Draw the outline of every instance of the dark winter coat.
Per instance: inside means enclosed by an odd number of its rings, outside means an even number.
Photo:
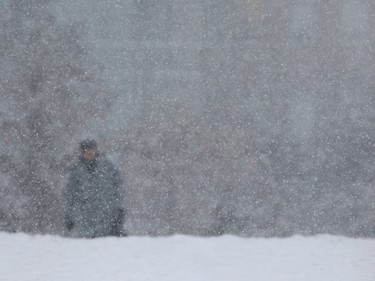
[[[73,236],[93,238],[96,237],[112,235],[119,229],[114,229],[122,226],[116,225],[120,214],[124,209],[123,182],[117,168],[107,159],[103,156],[99,155],[94,163],[90,163],[81,158],[71,169],[65,191],[66,202],[65,217],[68,221],[68,225],[73,229]]]

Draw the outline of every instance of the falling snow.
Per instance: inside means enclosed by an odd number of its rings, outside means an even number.
[[[375,71],[374,42],[375,6],[372,0],[304,0],[298,1],[222,0],[192,1],[96,0],[0,0],[0,129],[0,232],[71,236],[64,228],[65,194],[70,168],[79,158],[79,141],[88,138],[96,140],[101,154],[117,168],[124,183],[120,191],[125,203],[126,214],[123,226],[129,236],[156,236],[177,234],[203,236],[233,235],[243,237],[283,237],[326,234],[356,238],[375,238],[375,191],[374,186],[375,164]],[[109,200],[103,206],[108,209],[114,203]]]

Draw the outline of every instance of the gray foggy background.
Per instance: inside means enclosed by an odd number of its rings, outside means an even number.
[[[125,227],[130,235],[165,235],[175,233],[199,235],[218,235],[226,233],[247,236],[286,236],[296,234],[330,233],[353,236],[375,236],[375,194],[373,185],[375,168],[375,107],[374,47],[375,3],[369,0],[269,0],[202,1],[138,0],[65,0],[0,0],[0,124],[2,135],[0,142],[0,231],[61,234],[62,230],[62,194],[69,165],[77,158],[79,140],[88,137],[97,139],[100,149],[118,165],[127,184],[125,190],[128,212]]]

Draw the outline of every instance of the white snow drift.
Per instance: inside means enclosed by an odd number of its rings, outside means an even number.
[[[176,235],[178,236],[152,238],[148,237],[104,238],[89,240],[81,240],[47,236],[30,236],[23,234],[12,234],[0,233],[0,281],[7,281],[121,281],[157,281],[262,281],[335,281],[375,281],[375,239],[355,239],[325,235],[313,237],[296,236],[291,238],[279,239],[242,238],[231,236],[225,236],[214,238],[201,238]]]

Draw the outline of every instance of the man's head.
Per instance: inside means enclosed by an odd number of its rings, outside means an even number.
[[[81,154],[83,158],[84,159],[88,161],[92,161],[96,159],[98,152],[97,145],[96,141],[88,139],[81,141],[80,146],[80,147]]]

